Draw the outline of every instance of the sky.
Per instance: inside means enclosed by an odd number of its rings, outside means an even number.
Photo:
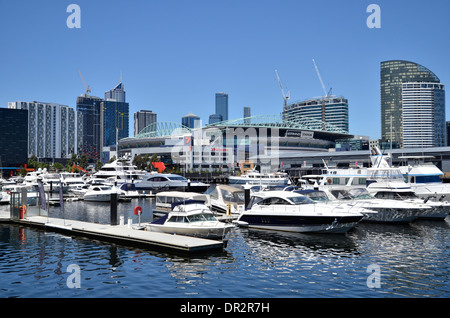
[[[229,119],[243,118],[243,106],[251,107],[252,115],[281,114],[283,106],[282,94],[275,73],[277,69],[285,90],[290,92],[291,102],[324,95],[323,90],[312,61],[315,59],[327,91],[331,88],[334,94],[343,96],[349,100],[350,133],[368,136],[372,139],[381,138],[380,92],[380,62],[395,59],[407,60],[421,64],[435,73],[444,85],[450,83],[450,0],[368,0],[132,0],[44,0],[12,1],[0,0],[0,107],[7,107],[9,101],[32,101],[53,102],[76,108],[76,97],[86,92],[79,71],[94,96],[104,97],[104,93],[119,83],[121,75],[130,107],[130,137],[133,133],[133,113],[140,110],[151,110],[158,114],[158,121],[181,122],[181,117],[189,113],[197,114],[206,125],[209,115],[215,113],[215,92],[229,93]],[[366,12],[369,4],[377,4],[380,9],[381,28],[369,28],[366,22],[372,12]],[[80,28],[69,28],[66,21],[73,12],[66,9],[72,3],[80,7]],[[447,105],[447,121],[450,116]]]

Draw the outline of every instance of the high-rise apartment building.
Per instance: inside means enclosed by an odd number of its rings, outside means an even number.
[[[105,100],[113,100],[119,102],[125,103],[126,97],[126,95],[122,81],[112,89],[105,92]]]
[[[215,94],[215,114],[218,114],[222,116],[222,121],[227,121],[228,119],[228,94],[226,93],[221,92]]]
[[[297,102],[284,106],[283,111],[283,118],[295,122],[304,120],[304,118],[309,118],[320,121],[324,123],[334,125],[332,126],[345,132],[349,132],[348,100],[341,96],[336,96],[327,96],[305,100],[306,101]]]
[[[380,80],[381,121],[381,136],[383,141],[391,140],[403,147],[403,108],[402,97],[403,83],[425,82],[430,83],[440,83],[439,78],[431,71],[422,65],[412,62],[401,60],[391,60],[382,62],[381,61]]]
[[[28,111],[24,109],[16,109],[0,108],[0,167],[19,167],[27,163],[28,159]],[[0,170],[0,177],[4,174],[12,172],[5,169]]]
[[[78,145],[79,153],[87,154],[89,158],[99,161],[102,150],[102,133],[103,133],[101,117],[102,105],[103,99],[85,94],[77,97],[76,106],[77,111],[81,114],[80,118],[81,126],[80,124],[81,131]]]
[[[402,112],[403,134],[403,148],[439,147],[446,146],[446,132],[445,109],[445,94],[444,85],[439,83],[419,82],[402,83]]]
[[[70,158],[72,154],[77,154],[77,116],[73,108],[67,106],[54,103],[47,103],[32,101],[34,102],[8,102],[8,108],[13,109],[24,109],[28,110],[28,156],[34,155],[38,158]]]
[[[134,113],[134,135],[138,135],[140,131],[149,125],[157,122],[157,114],[152,112],[151,110],[142,110]]]
[[[210,125],[213,124],[217,123],[222,121],[222,115],[218,114],[213,114],[209,116],[209,123]]]

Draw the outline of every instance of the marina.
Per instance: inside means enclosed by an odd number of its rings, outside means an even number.
[[[136,190],[135,184],[97,177],[85,178],[83,183],[64,191],[63,187],[58,187],[59,194],[44,185],[40,179],[35,180],[34,193],[32,184],[20,186],[5,182],[4,187],[9,190],[10,203],[0,205],[1,246],[14,249],[30,245],[20,253],[41,248],[40,258],[54,257],[47,253],[54,247],[38,243],[55,239],[72,244],[90,246],[93,250],[114,249],[114,261],[118,258],[115,252],[140,254],[142,259],[120,262],[119,268],[120,278],[111,289],[92,286],[87,289],[69,290],[60,283],[56,287],[58,297],[81,296],[105,297],[109,293],[117,293],[117,288],[136,288],[149,297],[276,297],[448,297],[450,293],[448,278],[450,258],[449,237],[450,222],[448,202],[434,198],[391,198],[378,196],[379,190],[390,191],[405,189],[414,194],[412,188],[396,175],[397,170],[386,166],[375,169],[377,179],[367,172],[364,176],[369,181],[363,189],[360,182],[341,184],[328,183],[326,174],[311,180],[308,175],[298,184],[276,185],[270,182],[240,186],[216,184],[210,185],[205,192],[190,192],[187,184],[181,189],[146,193]],[[142,285],[157,272],[167,272],[158,261],[175,260],[173,271],[163,277],[157,288],[162,291],[155,295]],[[7,297],[25,297],[13,284],[22,278],[6,280],[0,291]],[[86,189],[103,188],[110,190],[107,198],[88,200]],[[380,283],[375,288],[369,279],[372,266],[380,269]],[[64,243],[63,254],[84,257],[78,247],[69,247]],[[87,268],[99,262],[94,255],[81,263]],[[9,269],[7,253],[4,258],[0,257],[0,271]],[[95,266],[89,270],[102,276],[105,270]],[[83,285],[102,278],[90,276]],[[174,288],[165,290],[163,285],[176,283]],[[41,284],[30,277],[26,284]],[[43,288],[54,290],[55,286],[44,284]],[[142,260],[145,266],[131,266]],[[395,173],[381,173],[382,169]],[[119,297],[133,297],[131,293]],[[405,266],[413,269],[404,272]],[[211,291],[206,285],[215,286]]]
[[[351,297],[378,298],[431,297],[446,298],[450,296],[450,236],[450,217],[442,221],[419,220],[402,224],[372,223],[360,223],[353,229],[345,234],[309,234],[250,229],[237,227],[232,231],[226,248],[199,254],[174,253],[169,251],[135,246],[81,236],[72,236],[53,230],[2,222],[0,226],[0,245],[2,252],[0,256],[0,297],[138,297],[201,298],[205,297],[234,298]],[[58,206],[50,207],[49,217],[67,226],[77,220],[98,224],[103,227],[110,223],[109,204],[100,202],[66,201],[64,215]],[[134,217],[133,224],[139,224],[132,209],[139,204],[143,209],[141,222],[149,222],[153,219],[150,212],[155,206],[154,197],[118,203],[118,216]],[[81,288],[68,288],[67,283],[71,273],[66,271],[71,264],[77,264],[81,270]],[[380,288],[368,287],[367,282],[372,272],[368,272],[369,266],[380,266]],[[0,215],[7,215],[9,207],[2,204]]]

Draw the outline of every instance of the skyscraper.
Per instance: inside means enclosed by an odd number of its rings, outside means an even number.
[[[34,102],[8,102],[8,108],[13,109],[19,109],[28,110],[28,156],[34,155],[38,158],[46,158],[50,159],[59,158],[70,158],[71,154],[77,153],[76,128],[76,115],[74,109],[67,106],[54,103]]]
[[[120,81],[120,83],[110,90],[105,92],[105,100],[113,100],[119,102],[125,103],[126,98],[126,95],[122,81]]]
[[[147,126],[153,123],[157,123],[157,114],[152,112],[151,110],[142,110],[134,113],[134,135],[140,134],[138,133]]]
[[[82,129],[81,136],[81,141],[78,145],[79,153],[85,153],[92,159],[99,160],[102,149],[102,134],[103,130],[101,124],[101,117],[102,103],[103,99],[85,94],[77,97],[76,107],[77,112],[81,113],[81,122],[82,124],[80,128]]]
[[[187,127],[190,128],[196,128],[200,123],[200,117],[194,114],[190,113],[182,117],[182,125]]]
[[[433,83],[440,83],[439,79],[435,74],[425,67],[416,63],[402,60],[390,60],[381,62],[380,81],[381,118],[381,136],[383,141],[391,140],[398,143],[403,148],[403,122],[402,85],[404,83],[422,82]],[[392,117],[392,127],[390,125]],[[391,134],[391,127],[392,129],[392,137]]]
[[[227,121],[228,119],[228,94],[221,92],[215,94],[215,114],[218,114],[222,116],[222,121]]]
[[[283,118],[295,122],[300,122],[304,120],[304,118],[309,118],[329,124],[345,132],[349,132],[348,100],[341,96],[336,96],[332,95],[318,98],[309,99],[307,100],[286,105],[283,109]]]
[[[445,94],[444,85],[437,83],[416,82],[408,83],[402,83],[402,110],[403,132],[403,148],[439,147],[446,146],[446,132],[445,109]]]

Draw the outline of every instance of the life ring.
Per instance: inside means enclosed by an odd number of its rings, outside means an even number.
[[[25,205],[23,205],[23,214],[26,214],[27,210],[27,206]]]
[[[137,215],[142,214],[142,208],[140,206],[136,206],[134,209],[134,214]]]
[[[10,195],[11,193],[10,189],[9,191],[8,189],[7,194]]]

